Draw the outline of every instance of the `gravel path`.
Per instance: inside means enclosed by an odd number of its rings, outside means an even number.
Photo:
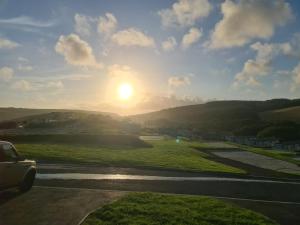
[[[285,173],[297,174],[300,175],[300,167],[294,164],[284,161],[265,156],[257,154],[251,152],[241,151],[229,151],[231,152],[225,151],[216,151],[212,153],[218,156],[229,159],[238,161],[243,163],[252,165],[258,167],[272,170]]]

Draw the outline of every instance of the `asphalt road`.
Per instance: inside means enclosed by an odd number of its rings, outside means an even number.
[[[37,179],[34,185],[46,187],[57,187],[65,189],[101,190],[122,191],[135,191],[142,192],[146,191],[166,193],[212,196],[261,213],[275,220],[284,225],[295,225],[300,224],[300,181],[297,179],[292,180],[288,179],[268,178],[261,177],[257,178],[243,176],[245,177],[229,177],[229,175],[216,177],[209,174],[190,173],[182,172],[145,170],[147,171],[125,168],[99,168],[95,171],[101,172],[101,174],[88,174],[91,170],[82,170],[74,168],[71,170],[60,168],[64,173],[69,172],[68,176],[57,174],[46,175],[46,179]],[[53,172],[57,170],[46,170],[47,173]],[[146,174],[144,180],[141,174]],[[50,177],[60,179],[49,179]],[[96,179],[98,175],[101,179]],[[129,175],[132,171],[133,175]]]
[[[34,224],[75,224],[83,218],[89,211],[113,200],[122,195],[128,191],[134,191],[142,192],[146,191],[178,194],[201,195],[211,196],[261,213],[275,220],[280,224],[287,225],[295,225],[300,224],[300,179],[283,179],[276,177],[270,177],[240,176],[225,174],[195,173],[173,171],[134,169],[136,168],[91,167],[84,165],[62,165],[53,164],[39,166],[41,175],[38,175],[33,190],[23,195],[11,193],[6,195],[0,194],[0,223],[5,220],[5,225],[19,225],[18,221],[22,221],[21,225]],[[64,177],[62,173],[69,173],[69,177]],[[36,219],[32,222],[31,218],[35,218],[34,214],[38,215]],[[52,178],[60,178],[58,179],[50,179],[51,175],[44,174],[52,174]],[[21,218],[25,218],[28,221],[25,223]],[[55,221],[63,221],[63,223],[56,223]],[[100,176],[100,179],[95,179],[95,177]],[[131,179],[125,179],[128,175]],[[20,210],[14,211],[16,208]]]
[[[96,190],[103,189],[113,191],[147,191],[178,194],[205,195],[215,197],[223,200],[261,213],[275,220],[280,224],[287,225],[295,225],[300,224],[300,184],[278,183],[237,182],[221,181],[168,181],[118,180],[48,180],[37,180],[36,185],[47,187],[59,187],[67,190],[71,189]]]

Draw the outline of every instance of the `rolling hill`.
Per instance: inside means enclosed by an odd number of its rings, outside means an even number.
[[[285,131],[298,129],[298,125],[293,123],[298,121],[299,115],[297,113],[300,108],[300,99],[288,100],[290,99],[272,99],[274,100],[260,101],[216,101],[203,104],[186,106],[167,109],[155,112],[131,116],[129,117],[133,121],[141,124],[147,128],[164,130],[185,129],[192,129],[200,133],[210,132],[219,133],[228,133],[245,136],[250,135],[257,135],[263,130],[272,126],[276,126],[276,128],[283,126]],[[281,124],[283,115],[284,115],[284,121],[290,121],[291,123],[285,124]],[[272,117],[272,121],[268,119]]]
[[[285,99],[272,99],[274,100],[260,101],[218,101],[210,102],[202,104],[185,106],[167,109],[155,112],[130,116],[131,119],[137,122],[142,123],[146,123],[158,121],[163,121],[172,123],[180,125],[188,123],[191,124],[199,124],[231,121],[242,120],[261,120],[260,114],[264,112],[274,112],[274,110],[280,110],[289,109],[293,106],[296,114],[296,109],[300,109],[300,99],[291,100]],[[293,111],[292,110],[286,112],[286,116]],[[265,117],[267,120],[267,113]]]
[[[35,116],[43,114],[46,114],[54,112],[74,112],[92,114],[101,114],[115,116],[117,116],[111,113],[106,113],[94,111],[77,110],[59,109],[40,109],[20,108],[8,107],[6,108],[2,107],[1,109],[0,107],[0,122],[5,121],[18,120],[27,117],[31,116]]]
[[[282,109],[269,111],[264,112],[260,114],[260,117],[264,120],[272,122],[277,121],[291,121],[296,123],[300,123],[300,106],[296,106],[294,107],[290,107]]]

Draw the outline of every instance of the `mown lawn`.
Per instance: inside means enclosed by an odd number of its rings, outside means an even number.
[[[15,144],[20,153],[29,158],[46,161],[87,163],[91,163],[106,166],[140,167],[149,168],[182,170],[187,171],[194,171],[198,172],[205,171],[219,172],[238,173],[244,173],[244,171],[237,168],[224,165],[220,163],[214,162],[205,158],[205,154],[190,147],[198,144],[194,143],[182,141],[178,143],[174,140],[165,140],[161,141],[153,141],[149,143],[154,147],[136,148],[131,148],[111,147],[113,148],[91,146],[64,144]]]
[[[238,207],[225,202],[208,197],[196,196],[172,195],[148,193],[133,193],[115,202],[105,206],[97,210],[88,216],[82,225],[163,225],[220,225],[231,225],[235,224],[242,225],[273,225],[277,223],[262,215],[249,210]]]

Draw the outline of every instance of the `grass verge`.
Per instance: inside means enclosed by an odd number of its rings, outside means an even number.
[[[204,171],[234,173],[245,173],[243,170],[212,161],[205,158],[206,154],[189,147],[197,144],[183,141],[176,143],[175,140],[162,140],[160,141],[153,141],[149,143],[154,147],[140,148],[128,148],[114,147],[114,148],[78,145],[62,144],[17,144],[16,147],[22,154],[28,158],[39,160],[47,161],[85,163],[90,163],[104,166],[156,168],[157,169],[169,169],[200,172]]]
[[[244,209],[228,203],[208,197],[196,196],[174,195],[147,193],[133,193],[115,202],[105,206],[97,210],[88,216],[83,225],[159,225],[178,225],[182,224],[195,225],[213,225],[217,224],[222,225],[231,225],[235,224],[244,225],[273,225],[277,223],[262,215],[246,209]]]

